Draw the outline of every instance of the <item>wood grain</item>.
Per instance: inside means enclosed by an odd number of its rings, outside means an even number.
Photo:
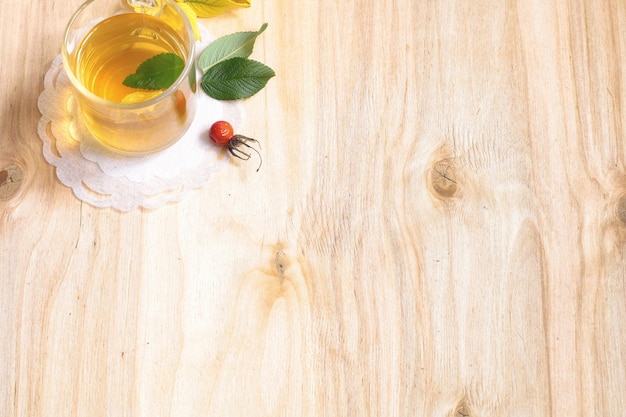
[[[626,234],[626,3],[619,1],[426,1],[296,2],[269,0],[204,22],[214,36],[270,25],[256,45],[254,54],[278,73],[262,93],[245,102],[245,132],[263,141],[263,168],[234,161],[184,201],[157,209],[121,213],[84,204],[60,183],[43,157],[37,131],[37,103],[46,70],[59,51],[64,24],[81,0],[30,2],[0,1],[3,98],[0,102],[0,278],[0,410],[13,417],[77,416],[475,416],[606,416],[626,409]]]

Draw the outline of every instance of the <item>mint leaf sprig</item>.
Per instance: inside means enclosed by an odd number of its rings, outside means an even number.
[[[204,73],[201,82],[201,86],[204,92],[216,100],[234,100],[248,98],[260,91],[275,74],[273,70],[260,62],[240,57],[235,57],[221,62],[210,68],[211,69]]]
[[[149,90],[160,90],[169,88],[178,78],[184,69],[185,64],[183,58],[173,53],[160,53],[146,60],[139,65],[134,74],[130,74],[124,79],[123,84],[128,87]]]
[[[227,35],[217,39],[205,48],[198,58],[198,67],[202,73],[201,87],[206,94],[217,100],[237,100],[251,97],[260,91],[275,74],[271,68],[262,63],[248,58],[252,54],[256,38],[268,27],[265,22],[257,32],[239,32]],[[128,87],[147,90],[163,90],[169,88],[181,74],[185,65],[183,58],[173,53],[160,53],[141,63],[137,68],[135,73],[129,75],[124,79],[123,84]]]
[[[247,58],[252,54],[256,38],[268,27],[265,22],[257,32],[237,32],[217,39],[204,49],[198,60],[198,66],[202,73],[201,87],[206,94],[218,100],[237,100],[251,97],[260,91],[275,74],[273,70],[261,62],[255,61]]]
[[[223,36],[215,40],[206,47],[200,55],[198,59],[198,67],[203,73],[218,63],[236,57],[247,58],[252,54],[256,38],[267,28],[268,24],[265,22],[257,32],[238,32]]]

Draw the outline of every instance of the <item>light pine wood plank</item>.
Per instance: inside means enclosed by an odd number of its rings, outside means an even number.
[[[620,1],[365,1],[356,3],[257,1],[248,9],[203,22],[215,36],[270,24],[255,48],[254,56],[278,72],[262,93],[245,102],[245,133],[262,140],[263,168],[257,173],[253,165],[234,162],[181,202],[154,210],[123,213],[82,204],[58,179],[43,158],[37,132],[37,98],[43,87],[43,75],[58,51],[64,24],[81,1],[29,3],[10,0],[0,3],[3,90],[0,105],[0,242],[0,408],[12,417],[96,416],[476,416],[610,415],[626,407],[626,184],[625,155],[626,5]]]

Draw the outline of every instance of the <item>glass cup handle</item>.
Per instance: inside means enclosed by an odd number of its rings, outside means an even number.
[[[157,17],[160,17],[163,7],[163,0],[126,0],[127,3],[135,12],[147,14]]]

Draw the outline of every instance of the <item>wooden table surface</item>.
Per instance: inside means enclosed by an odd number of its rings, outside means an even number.
[[[82,0],[0,1],[2,99],[0,103],[0,414],[13,417],[388,416],[618,416],[626,407],[626,3],[622,0],[540,1],[365,0],[356,2],[253,0],[252,7],[202,22],[215,37],[268,24],[253,53],[278,73],[260,94],[244,102],[244,132],[262,141],[263,167],[231,162],[182,201],[151,210],[98,209],[77,199],[42,156],[37,99],[43,89],[43,77],[59,50],[65,23]]]

